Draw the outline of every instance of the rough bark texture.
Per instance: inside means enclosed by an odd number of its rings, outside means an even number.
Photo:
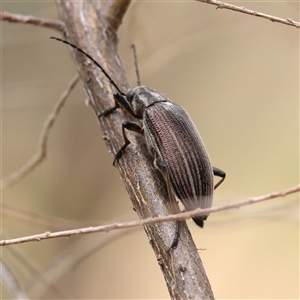
[[[121,89],[126,92],[129,87],[122,64],[117,52],[117,30],[129,5],[130,1],[109,1],[105,2],[85,1],[65,1],[57,1],[60,18],[65,24],[65,39],[85,50],[104,67]],[[165,279],[170,295],[172,299],[214,299],[213,294],[199,255],[186,224],[182,224],[180,240],[177,249],[166,252],[174,239],[175,222],[168,222],[144,227],[150,244],[153,249]],[[171,213],[168,201],[167,190],[165,183],[161,175],[153,168],[151,159],[147,153],[142,135],[132,139],[132,143],[127,149],[126,154],[119,162],[118,167],[126,188],[130,196],[134,209],[141,218],[163,216]],[[112,107],[114,103],[113,96],[114,89],[99,69],[88,59],[76,50],[71,49],[78,71],[89,99],[90,105],[96,114]],[[121,133],[121,122],[132,118],[119,108],[116,112],[105,118],[99,120],[108,149],[115,154],[124,142]]]

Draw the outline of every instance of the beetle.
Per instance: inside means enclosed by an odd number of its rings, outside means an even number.
[[[198,131],[185,109],[178,105],[172,102],[162,94],[153,89],[140,85],[123,93],[101,65],[88,54],[81,49],[67,41],[58,38],[50,37],[67,44],[82,53],[95,63],[101,70],[118,92],[113,94],[115,101],[115,106],[99,114],[98,117],[106,117],[112,113],[117,109],[122,107],[133,117],[142,121],[142,126],[134,122],[126,121],[122,123],[122,132],[125,142],[116,155],[113,164],[122,158],[130,142],[126,134],[126,130],[133,131],[138,133],[144,135],[147,148],[153,159],[153,166],[161,172],[166,182],[170,199],[174,199],[173,192],[181,202],[187,211],[193,210],[197,208],[211,208],[213,199],[213,192],[225,179],[226,175],[224,171],[212,166],[206,148]],[[198,226],[203,227],[208,215],[192,217],[194,221]],[[175,248],[177,244],[179,235],[179,222],[177,222],[177,228],[174,240],[170,248]],[[214,185],[213,175],[222,178]]]
[[[106,116],[116,109],[119,105],[125,108],[133,117],[143,120],[143,127],[133,122],[123,122],[122,127],[122,131],[125,142],[117,153],[115,157],[114,163],[121,158],[130,142],[126,135],[125,129],[139,133],[144,135],[148,151],[153,158],[154,167],[160,171],[166,180],[167,185],[171,184],[171,189],[182,203],[187,211],[199,208],[208,208],[212,206],[213,192],[225,179],[226,175],[224,171],[212,166],[206,149],[200,135],[191,119],[185,109],[178,105],[172,102],[163,95],[155,90],[144,86],[140,86],[131,89],[124,95],[115,92],[114,96],[116,103],[115,107],[102,113],[100,116]],[[203,227],[208,215],[194,217],[193,220],[198,226]],[[221,177],[221,179],[214,187],[213,182],[213,175]]]

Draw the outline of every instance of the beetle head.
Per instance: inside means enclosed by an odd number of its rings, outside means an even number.
[[[169,102],[169,100],[155,90],[149,88],[144,86],[138,86],[137,88],[131,89],[126,93],[126,97],[128,101],[131,105],[133,110],[139,117],[143,117],[143,115],[145,111],[148,107],[153,105],[158,102]]]

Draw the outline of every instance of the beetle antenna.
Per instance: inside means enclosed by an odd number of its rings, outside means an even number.
[[[137,86],[141,86],[140,74],[139,73],[138,62],[136,48],[135,44],[133,43],[131,46],[131,47],[133,51],[134,59],[135,70],[137,78]]]
[[[88,54],[84,51],[75,45],[65,40],[58,38],[54,37],[50,37],[50,39],[53,39],[64,43],[74,48],[83,54],[91,60],[96,66],[100,68],[103,73],[108,79],[112,85],[116,88],[119,93],[124,96],[125,94],[121,91],[117,85],[100,64]]]

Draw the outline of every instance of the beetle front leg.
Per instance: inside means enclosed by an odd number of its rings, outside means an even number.
[[[125,143],[120,149],[117,153],[114,160],[113,165],[115,166],[116,161],[120,159],[122,156],[125,150],[130,143],[130,142],[126,135],[125,129],[136,132],[142,134],[143,134],[143,128],[137,124],[135,123],[126,121],[122,123],[122,132]]]
[[[98,118],[103,117],[101,116],[106,117],[115,111],[116,109],[121,107],[118,100],[119,100],[119,98],[125,97],[121,95],[120,95],[116,93],[115,95],[114,93],[114,98],[115,106],[111,108],[106,110],[103,112],[99,114],[98,113]],[[116,97],[116,95],[119,95],[119,97]]]
[[[112,113],[118,108],[123,108],[128,112],[134,117],[140,119],[142,118],[138,116],[137,116],[132,109],[131,105],[128,101],[126,97],[126,95],[118,93],[114,93],[114,98],[115,106],[114,106],[111,108],[106,110],[98,115],[99,118],[103,116],[106,117]]]
[[[117,105],[117,102],[114,107],[111,108],[106,110],[103,112],[99,114],[98,113],[98,118],[103,117],[101,116],[106,117],[112,113],[118,108],[120,107]]]
[[[226,177],[226,173],[220,169],[216,168],[217,167],[212,167],[213,169],[213,174],[216,176],[221,177],[221,180],[214,186],[214,190],[215,189],[224,181]]]
[[[114,96],[115,102],[119,104],[122,107],[130,114],[135,118],[140,119],[142,119],[142,117],[137,115],[136,114],[132,108],[131,104],[128,100],[127,97],[121,94],[117,93],[115,93]]]

